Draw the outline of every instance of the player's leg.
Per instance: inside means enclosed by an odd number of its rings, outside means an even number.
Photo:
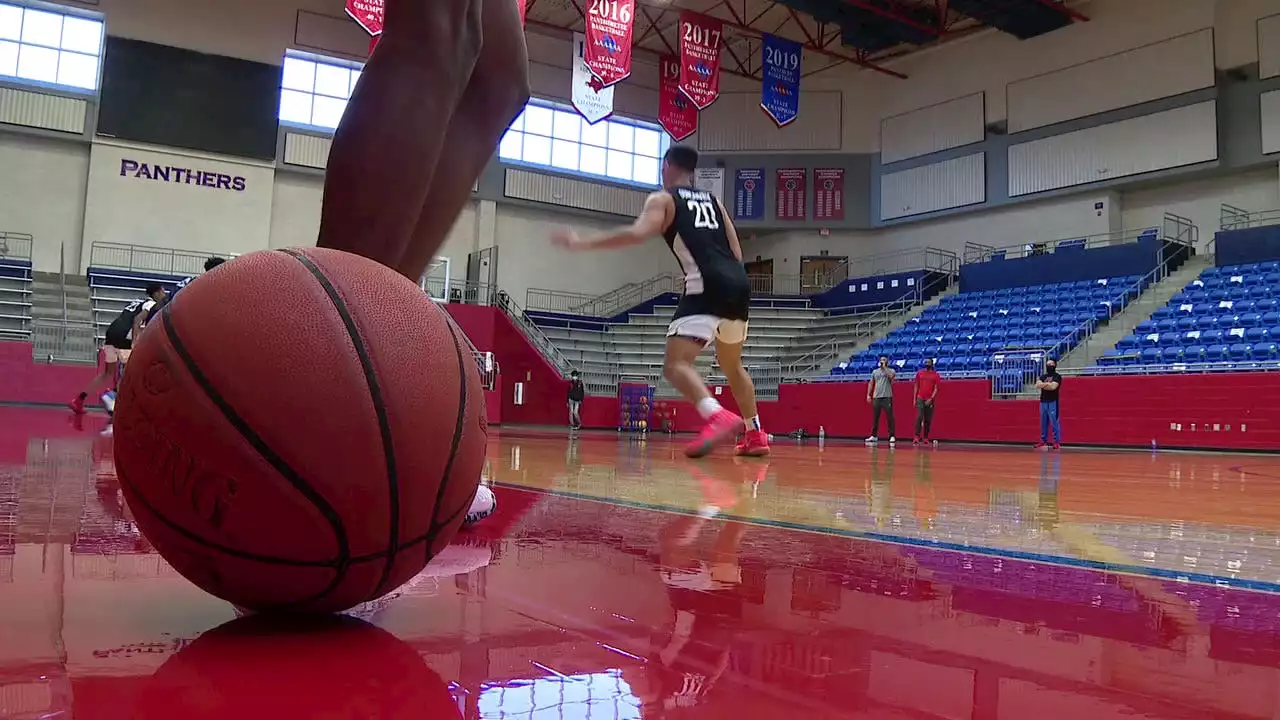
[[[442,171],[434,176],[408,246],[396,269],[416,281],[434,258],[470,197],[474,182],[492,157],[505,131],[524,108],[529,98],[528,61],[524,32],[515,0],[475,0],[482,3],[483,43],[479,60],[449,125],[438,163]]]
[[[327,165],[318,245],[362,255],[396,269],[408,246],[438,166],[448,125],[474,70],[481,48],[481,0],[386,0],[385,29],[377,48],[367,63],[333,139]]]
[[[677,318],[669,325],[664,365],[664,376],[695,408],[706,424],[695,440],[685,447],[685,454],[690,457],[703,457],[718,444],[735,437],[742,428],[742,419],[736,414],[724,409],[710,394],[702,378],[694,366],[694,362],[708,342],[714,339],[720,319],[710,315],[689,315]]]
[[[89,395],[93,393],[116,376],[120,351],[108,343],[102,350],[103,363],[100,371],[78,394],[68,405],[76,414],[85,414],[84,404]]]
[[[730,386],[741,414],[745,419],[745,438],[736,448],[738,455],[761,456],[769,454],[767,435],[762,431],[753,381],[742,362],[742,354],[747,332],[747,322],[738,320],[722,320],[718,326],[715,341],[718,362]]]

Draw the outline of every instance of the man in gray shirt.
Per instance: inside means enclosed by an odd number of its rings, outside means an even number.
[[[896,376],[896,371],[889,366],[889,360],[887,356],[880,356],[879,365],[873,372],[867,388],[867,401],[872,405],[873,419],[872,434],[866,439],[867,443],[878,443],[878,433],[880,416],[883,412],[886,416],[890,444],[896,443],[895,423],[893,409],[893,393],[892,384]]]

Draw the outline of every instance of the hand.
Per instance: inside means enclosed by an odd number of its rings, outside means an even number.
[[[572,250],[577,249],[581,244],[580,236],[571,228],[567,227],[554,229],[551,234],[551,239],[553,246],[565,249]]]
[[[872,397],[871,395],[867,395],[866,400],[869,405],[872,401]]]

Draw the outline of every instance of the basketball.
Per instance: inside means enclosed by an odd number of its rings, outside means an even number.
[[[120,390],[115,421],[115,464],[126,499],[143,534],[178,572],[205,590],[236,605],[259,611],[337,611],[377,598],[412,578],[451,540],[469,509],[482,472],[487,432],[483,392],[476,362],[464,335],[415,283],[370,260],[331,249],[260,251],[226,263],[194,281],[165,308],[137,340]]]

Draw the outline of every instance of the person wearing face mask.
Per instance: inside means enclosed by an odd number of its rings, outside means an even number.
[[[585,387],[578,371],[574,369],[571,373],[570,383],[567,394],[567,399],[570,418],[570,426],[571,430],[577,430],[581,428],[582,422],[580,414],[581,404],[585,398]]]
[[[896,443],[896,437],[893,404],[893,393],[892,384],[896,376],[896,371],[889,366],[889,360],[887,356],[880,356],[879,365],[873,372],[867,388],[867,402],[872,405],[873,419],[872,433],[865,441],[870,444],[878,442],[879,421],[882,412],[886,414],[887,426],[890,445]]]
[[[1062,377],[1056,370],[1056,363],[1053,359],[1045,363],[1045,370],[1036,383],[1036,388],[1040,390],[1040,428],[1041,438],[1036,447],[1043,448],[1048,445],[1050,428],[1053,434],[1053,449],[1059,449],[1061,445],[1061,433],[1059,409],[1059,395]]]
[[[940,383],[940,376],[934,369],[932,357],[924,360],[924,367],[916,373],[914,384],[914,395],[917,414],[913,444],[926,443],[930,442],[931,426],[935,405],[935,401]]]

